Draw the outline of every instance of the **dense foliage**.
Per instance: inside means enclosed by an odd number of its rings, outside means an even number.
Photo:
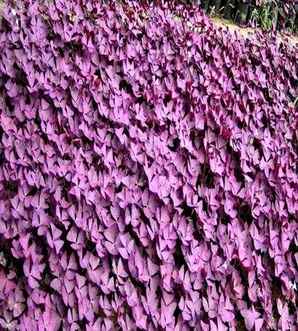
[[[260,27],[266,30],[287,30],[291,32],[298,32],[298,0],[201,0],[203,1],[194,0],[194,2],[199,4],[210,13],[224,16],[225,18],[234,20],[239,23],[252,25]]]
[[[26,1],[5,7],[0,28],[0,329],[11,330],[219,330],[297,330],[298,231],[298,115],[294,104],[297,96],[298,50],[260,36],[255,40],[246,40],[214,27],[198,8],[178,6],[170,9],[157,4],[146,8],[133,1],[124,2],[80,0]]]

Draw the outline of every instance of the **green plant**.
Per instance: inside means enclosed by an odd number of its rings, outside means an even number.
[[[251,16],[251,21],[256,25],[267,31],[272,29],[276,27],[277,18],[278,14],[278,7],[276,2],[274,1],[266,1],[265,3],[260,6],[253,9]]]

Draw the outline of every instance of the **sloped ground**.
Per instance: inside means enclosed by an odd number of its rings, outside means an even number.
[[[298,147],[296,110],[287,103],[297,95],[298,56],[297,48],[277,45],[275,39],[257,35],[252,41],[220,30],[201,13],[157,7],[148,9],[128,1],[122,6],[112,0],[101,6],[91,0],[72,2],[60,0],[46,8],[34,6],[43,1],[31,0],[31,5],[14,13],[9,10],[0,33],[0,119],[2,159],[0,165],[0,228],[3,272],[0,272],[0,284],[6,284],[0,308],[0,328],[55,331],[64,330],[164,330],[232,331],[241,330],[293,330],[297,329],[298,197],[295,191],[298,183],[297,171]]]

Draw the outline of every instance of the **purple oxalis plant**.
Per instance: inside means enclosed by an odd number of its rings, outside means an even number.
[[[213,26],[198,8],[174,3],[123,1],[26,1],[5,4],[0,25],[0,327],[4,330],[200,330],[204,331],[253,330],[297,330],[298,236],[298,114],[293,101],[297,98],[298,64],[298,49],[262,35],[254,39],[245,39]]]

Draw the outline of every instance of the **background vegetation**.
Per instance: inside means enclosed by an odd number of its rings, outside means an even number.
[[[255,0],[246,1],[244,0],[202,0],[200,2],[204,9],[210,14],[220,15],[227,19],[230,19],[241,24],[247,24],[260,27],[266,30],[274,29],[275,30],[286,30],[292,32],[297,33],[298,29],[298,1],[265,0],[261,1]]]

